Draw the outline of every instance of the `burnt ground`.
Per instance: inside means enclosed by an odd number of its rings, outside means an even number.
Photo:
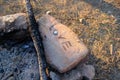
[[[90,50],[91,54],[88,63],[94,65],[96,72],[96,74],[94,80],[120,80],[120,1],[118,0],[58,0],[33,0],[33,5],[36,18],[38,18],[44,14],[48,11],[51,11],[51,15],[60,20],[60,22],[66,25],[74,31],[79,37],[87,46]],[[36,72],[38,68],[37,64],[37,60],[33,44],[31,40],[28,39],[23,42],[15,43],[15,41],[5,42],[0,45],[0,77],[11,73],[12,76],[11,76],[9,80],[13,79],[13,75],[20,79],[21,80],[26,80],[26,78],[27,77],[23,75],[27,73],[28,73],[27,78],[30,77],[30,79],[27,79],[28,80],[32,80],[31,78],[38,78],[39,77],[38,72]],[[11,14],[21,12],[26,12],[25,9],[25,5],[23,0],[0,0],[0,16],[2,16],[7,14]],[[15,74],[13,73],[17,73],[17,75]],[[112,50],[111,48],[112,45]]]

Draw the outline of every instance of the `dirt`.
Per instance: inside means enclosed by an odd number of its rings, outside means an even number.
[[[119,80],[120,78],[120,1],[118,0],[67,0],[33,0],[32,3],[33,5],[36,18],[38,18],[44,14],[48,11],[52,11],[49,13],[56,18],[62,23],[66,25],[74,31],[79,37],[87,46],[89,49],[91,53],[89,57],[90,57],[87,64],[89,64],[94,65],[96,72],[96,74],[94,80]],[[0,78],[10,73],[10,72],[14,72],[12,74],[15,76],[19,76],[20,80],[25,80],[24,74],[29,73],[28,76],[32,77],[33,78],[38,78],[38,72],[34,72],[34,70],[38,69],[35,51],[34,48],[32,41],[30,39],[26,39],[24,42],[8,41],[0,45]],[[25,5],[23,0],[0,0],[0,16],[6,15],[7,14],[11,14],[21,12],[26,12]],[[14,73],[18,73],[18,75],[14,75]],[[12,77],[14,76],[9,76]]]

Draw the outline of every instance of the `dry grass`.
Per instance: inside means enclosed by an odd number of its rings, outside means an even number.
[[[78,34],[80,39],[83,40],[86,45],[87,45],[91,52],[90,61],[89,59],[89,64],[93,64],[95,66],[96,70],[96,76],[94,80],[119,80],[120,78],[120,45],[119,41],[116,40],[116,38],[120,38],[120,26],[118,21],[117,23],[117,19],[116,16],[112,15],[113,14],[109,15],[108,14],[102,11],[98,8],[95,8],[94,5],[87,3],[83,0],[41,0],[35,0],[31,3],[33,3],[34,11],[37,18],[46,13],[46,11],[51,11],[51,15],[52,15],[58,19],[64,24],[70,27],[74,32]],[[3,15],[20,12],[25,12],[25,6],[23,0],[0,0],[0,12],[1,17]],[[120,6],[120,1],[114,0],[105,0],[108,4],[115,5],[114,8],[119,8]],[[110,54],[110,47],[111,43],[113,47],[113,54]],[[79,20],[81,19],[85,21],[82,24]],[[101,6],[99,5],[98,5],[99,7]],[[120,11],[116,12],[117,13]]]

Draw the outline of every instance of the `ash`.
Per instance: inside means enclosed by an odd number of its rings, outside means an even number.
[[[39,80],[39,73],[38,68],[37,57],[34,46],[32,42],[33,41],[26,41],[21,43],[17,43],[9,41],[7,42],[6,42],[1,45],[0,46],[0,80]],[[14,44],[9,44],[9,43],[13,43]]]

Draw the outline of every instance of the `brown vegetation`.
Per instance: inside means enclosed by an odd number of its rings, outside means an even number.
[[[58,19],[64,24],[70,27],[74,32],[78,34],[80,39],[87,45],[91,52],[91,55],[88,63],[94,65],[96,70],[96,75],[94,79],[95,80],[119,80],[120,78],[120,41],[118,40],[120,37],[120,1],[118,0],[94,0],[31,0],[33,1],[34,11],[37,19],[48,11],[51,11],[51,15]],[[16,13],[21,12],[25,12],[25,4],[23,4],[23,1],[25,0],[0,0],[0,16],[8,14]],[[112,49],[111,47],[112,44]]]

